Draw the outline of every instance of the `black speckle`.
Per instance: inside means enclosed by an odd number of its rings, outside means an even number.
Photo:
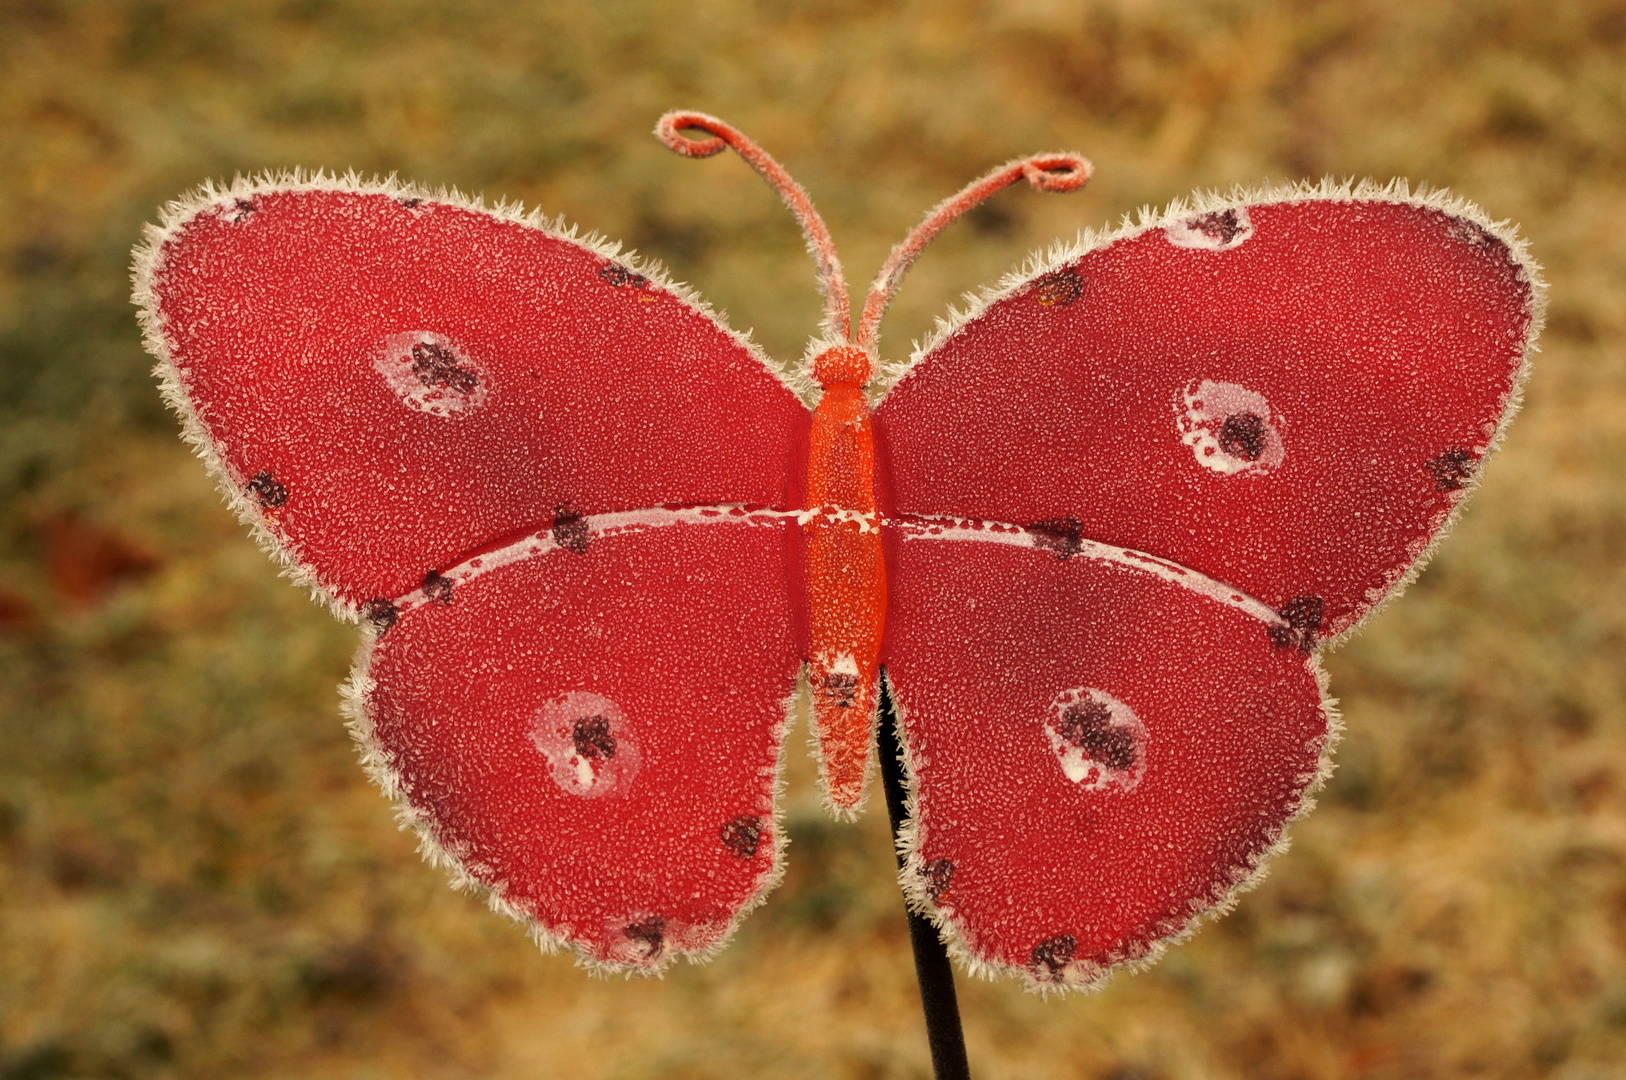
[[[617,741],[611,732],[609,719],[601,715],[590,715],[576,720],[572,734],[573,742],[576,751],[581,757],[589,759],[612,759],[616,753]]]
[[[1268,428],[1263,418],[1254,413],[1244,412],[1228,416],[1222,425],[1219,437],[1220,446],[1229,455],[1250,462],[1256,461],[1264,454],[1267,444]]]
[[[425,341],[411,346],[412,370],[427,389],[450,389],[465,395],[473,393],[479,383],[478,375],[473,371],[458,365],[456,356],[446,347],[433,342]]]
[[[954,874],[954,865],[947,858],[939,858],[928,861],[918,872],[923,881],[927,894],[934,903],[940,900],[951,884]]]
[[[415,209],[422,204],[423,199],[418,197],[403,197],[396,200],[400,206],[409,210]]]
[[[234,209],[231,214],[231,219],[234,223],[243,221],[258,209],[257,204],[251,200],[239,198],[235,200]]]
[[[1077,946],[1076,938],[1068,934],[1061,934],[1044,940],[1034,946],[1030,958],[1030,965],[1039,977],[1059,981],[1066,967],[1073,959]]]
[[[585,518],[578,512],[568,507],[557,508],[551,531],[554,542],[559,546],[575,554],[585,554],[588,549],[590,540],[590,528]]]
[[[1455,218],[1449,221],[1449,231],[1452,238],[1472,248],[1487,251],[1493,251],[1498,248],[1506,248],[1503,243],[1477,223],[1465,219]]]
[[[270,471],[261,471],[246,485],[247,489],[256,499],[263,508],[272,509],[280,508],[287,502],[288,490],[283,484],[275,480]]]
[[[649,280],[643,275],[635,273],[615,263],[608,263],[599,270],[599,277],[607,284],[614,288],[630,287],[635,290],[640,290],[646,288]]]
[[[1458,448],[1452,448],[1426,463],[1426,468],[1433,476],[1437,490],[1442,492],[1458,490],[1464,487],[1472,475],[1475,459],[1468,451]]]
[[[380,635],[388,631],[397,621],[399,614],[393,602],[385,598],[374,598],[365,602],[360,609],[361,616],[375,627]]]
[[[1324,601],[1320,596],[1306,596],[1294,597],[1278,610],[1278,614],[1286,621],[1287,625],[1271,627],[1268,632],[1271,640],[1277,648],[1296,648],[1300,651],[1307,653],[1315,647],[1324,613]]]
[[[1064,268],[1044,275],[1035,280],[1033,294],[1041,306],[1068,306],[1080,299],[1083,291],[1082,277],[1072,268]]]
[[[755,856],[760,845],[763,831],[763,819],[753,815],[740,815],[723,824],[720,830],[721,841],[731,852],[743,859],[750,859]]]
[[[655,916],[648,919],[628,924],[623,932],[628,939],[641,942],[646,946],[645,959],[653,959],[661,954],[663,943],[665,922],[662,917]]]
[[[850,708],[856,704],[859,677],[855,674],[842,672],[830,672],[820,678],[818,685],[826,697],[833,699],[838,708]]]
[[[1027,526],[1026,530],[1032,537],[1037,546],[1055,552],[1062,560],[1078,553],[1082,547],[1082,526],[1080,521],[1074,518],[1044,520]]]
[[[1112,769],[1125,770],[1134,766],[1136,758],[1136,747],[1132,731],[1113,725],[1111,711],[1107,706],[1091,698],[1086,698],[1068,706],[1062,711],[1058,733],[1065,740],[1084,751],[1091,760]]]
[[[445,605],[450,605],[452,601],[453,583],[451,579],[431,569],[423,578],[421,587],[427,599]]]
[[[1240,235],[1246,232],[1248,227],[1242,223],[1240,216],[1235,208],[1219,211],[1193,217],[1186,222],[1187,227],[1201,232],[1206,236],[1218,241],[1222,245],[1229,245]]]

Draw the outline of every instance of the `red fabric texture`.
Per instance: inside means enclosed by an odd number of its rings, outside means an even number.
[[[1025,971],[1042,981],[1088,981],[1113,963],[1140,957],[1229,892],[1278,838],[1316,772],[1327,729],[1316,680],[1302,651],[1276,647],[1259,620],[1136,569],[1032,547],[913,537],[889,546],[893,583],[885,657],[887,674],[904,715],[907,751],[917,788],[911,870],[965,948],[981,962]],[[1129,705],[1145,728],[1139,782],[1126,792],[1110,784],[1094,789],[1065,775],[1044,724],[1059,694],[1097,689]]]
[[[945,514],[1022,524],[1074,518],[1087,538],[1157,554],[1227,582],[1279,608],[1298,597],[1320,598],[1319,635],[1330,637],[1352,625],[1413,562],[1455,503],[1484,453],[1514,387],[1530,326],[1530,287],[1506,247],[1467,220],[1401,203],[1318,200],[1246,207],[1245,217],[1214,214],[1184,234],[1231,247],[1181,247],[1157,228],[1088,253],[995,303],[921,359],[875,409],[883,510],[905,514]],[[1285,454],[1280,464],[1226,475],[1202,465],[1180,437],[1184,390],[1205,380],[1244,388],[1264,398]]]
[[[407,614],[380,639],[367,670],[373,685],[366,702],[376,744],[412,806],[423,815],[438,843],[511,908],[601,963],[646,966],[718,943],[739,911],[767,889],[775,868],[774,784],[787,696],[800,662],[786,577],[788,526],[719,524],[662,528],[590,540],[579,553],[564,549],[496,571],[457,588],[446,603],[430,603]]]
[[[327,591],[349,606],[402,595],[434,571],[493,541],[545,525],[561,508],[583,515],[677,503],[790,505],[800,484],[808,412],[747,349],[691,304],[587,247],[510,220],[435,201],[335,190],[265,193],[189,220],[163,249],[155,283],[162,322],[186,391],[237,486],[260,501],[266,526]],[[433,336],[419,371],[443,385],[418,389],[454,407],[472,374],[481,403],[439,416],[407,405],[375,364],[392,339],[420,331]],[[271,499],[249,488],[259,476]]]

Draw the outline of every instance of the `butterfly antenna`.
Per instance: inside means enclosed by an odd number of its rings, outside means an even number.
[[[871,286],[863,309],[855,344],[867,350],[873,349],[882,317],[897,287],[910,266],[934,237],[950,223],[1002,189],[1024,178],[1038,190],[1050,192],[1069,192],[1083,187],[1093,174],[1093,166],[1088,160],[1075,153],[1052,153],[1036,155],[1012,161],[995,169],[938,204],[892,251]]]
[[[779,195],[799,223],[816,266],[821,291],[824,297],[827,329],[846,339],[850,334],[850,302],[842,268],[829,232],[807,193],[775,159],[742,133],[717,117],[693,111],[673,111],[660,116],[654,133],[669,148],[686,157],[705,159],[731,147],[755,169]],[[713,137],[705,139],[695,139],[683,134],[683,129],[699,129]]]

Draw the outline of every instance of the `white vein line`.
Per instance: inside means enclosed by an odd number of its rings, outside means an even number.
[[[787,519],[798,518],[801,512],[766,509],[749,509],[742,505],[731,504],[705,507],[639,509],[583,517],[579,520],[587,527],[589,543],[596,539],[680,524],[697,525],[726,524],[760,526],[778,525]],[[551,524],[498,548],[484,551],[439,573],[441,577],[450,581],[453,589],[504,567],[544,556],[560,548]],[[423,587],[395,599],[396,612],[402,614],[436,601]]]
[[[771,528],[791,519],[804,526],[822,514],[831,522],[855,522],[863,532],[877,529],[877,515],[835,507],[800,510],[751,509],[737,503],[704,507],[639,509],[582,517],[590,540],[676,525],[741,525]],[[1146,573],[1248,615],[1270,627],[1289,625],[1271,606],[1217,580],[1180,565],[1137,550],[1109,545],[1080,537],[1077,551],[1067,556],[1124,566]],[[880,522],[898,530],[905,542],[932,540],[988,543],[1050,551],[1030,529],[1014,524],[940,516],[909,515]],[[547,555],[560,548],[551,524],[503,546],[480,553],[440,573],[454,589],[504,567]],[[400,615],[434,602],[436,598],[422,587],[397,598],[395,608]]]
[[[1178,564],[1140,551],[1105,544],[1080,537],[1077,550],[1067,558],[1081,558],[1128,567],[1147,573],[1248,615],[1270,627],[1284,627],[1288,624],[1281,615],[1265,603],[1226,584]],[[960,518],[929,516],[910,516],[887,520],[887,524],[899,530],[905,542],[936,540],[987,543],[1048,550],[1036,535],[1020,525]]]

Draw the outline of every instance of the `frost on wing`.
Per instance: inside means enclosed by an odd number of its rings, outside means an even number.
[[[1084,545],[1063,560],[1027,531],[988,528],[897,531],[884,665],[901,714],[915,800],[905,882],[917,903],[934,912],[951,945],[975,969],[1008,971],[1043,989],[1090,985],[1119,965],[1148,959],[1255,878],[1322,770],[1329,732],[1311,656],[1275,641],[1284,618],[1190,571]]]
[[[786,713],[800,661],[787,574],[790,527],[780,518],[697,514],[641,512],[620,518],[645,520],[645,528],[587,520],[594,541],[581,552],[529,537],[446,572],[457,580],[454,603],[404,602],[358,677],[359,730],[376,776],[398,797],[431,851],[461,879],[486,887],[498,908],[529,923],[545,946],[568,945],[590,966],[655,971],[679,956],[700,957],[721,944],[738,920],[775,883],[779,865],[775,786]]]
[[[1541,300],[1536,270],[1508,234],[1485,224],[1475,210],[1441,196],[1414,199],[1399,189],[1350,193],[1328,189],[1167,215],[1047,261],[927,347],[875,408],[875,429],[887,463],[885,512],[1069,528],[1064,534],[1147,552],[1225,582],[1277,610],[1308,596],[1322,604],[1317,642],[1345,633],[1413,570],[1481,470],[1514,401]]]

